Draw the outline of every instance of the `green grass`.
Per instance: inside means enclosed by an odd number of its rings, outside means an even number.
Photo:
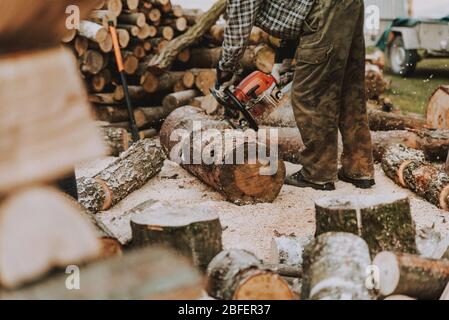
[[[405,112],[412,112],[422,114],[424,114],[428,99],[438,86],[444,84],[449,85],[449,59],[429,59],[419,62],[415,72],[411,77],[405,78],[391,74],[387,69],[385,76],[392,80],[391,88],[384,94],[391,99],[394,105],[398,107]]]

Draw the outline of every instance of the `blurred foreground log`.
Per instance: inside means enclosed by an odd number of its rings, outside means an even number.
[[[0,299],[39,299],[44,300],[48,299],[69,300],[95,300],[99,299],[110,300],[120,299],[191,300],[197,299],[201,296],[202,288],[201,279],[198,273],[190,267],[187,262],[170,252],[159,248],[147,248],[149,249],[136,250],[123,256],[101,261],[80,267],[81,277],[81,285],[79,290],[68,290],[66,286],[69,275],[65,273],[54,275],[38,283],[20,289],[16,291],[0,291]]]

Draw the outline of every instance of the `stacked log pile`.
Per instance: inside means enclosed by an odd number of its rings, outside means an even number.
[[[107,26],[110,21],[116,26],[120,45],[124,61],[124,68],[128,78],[130,95],[135,109],[135,116],[141,137],[150,138],[156,135],[163,120],[175,109],[181,106],[194,103],[194,98],[208,94],[216,79],[215,68],[220,57],[224,31],[224,26],[215,23],[226,9],[226,1],[219,0],[206,14],[199,10],[188,10],[176,5],[172,5],[170,0],[103,0],[90,14],[86,20],[81,21],[79,29],[65,36],[63,40],[73,51],[78,61],[80,73],[85,81],[93,108],[94,118],[99,121],[101,126],[114,129],[102,131],[105,140],[111,148],[110,154],[116,156],[128,148],[130,138],[119,129],[128,129],[128,117],[123,90],[117,70],[110,33]],[[255,29],[251,37],[251,44],[244,57],[243,66],[246,73],[258,69],[270,73],[274,60],[274,49],[267,44],[268,36],[259,29]]]

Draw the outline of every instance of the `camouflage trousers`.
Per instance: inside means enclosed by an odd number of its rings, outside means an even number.
[[[346,175],[355,179],[372,179],[374,174],[371,139],[367,115],[364,85],[365,74],[364,5],[363,0],[315,0],[313,7],[304,24],[304,28],[296,55],[296,65],[291,97],[294,114],[305,145],[301,160],[305,179],[315,183],[325,183],[337,180],[338,156],[338,130],[341,134],[343,142],[342,166]]]

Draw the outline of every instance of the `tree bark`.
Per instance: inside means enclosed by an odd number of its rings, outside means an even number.
[[[398,114],[391,112],[387,112],[376,110],[369,110],[368,113],[370,129],[373,131],[384,131],[395,130],[418,129],[422,129],[426,127],[426,122],[424,118],[416,116],[404,115]]]
[[[444,210],[449,210],[449,176],[445,174],[442,170],[431,164],[425,162],[424,156],[423,152],[410,149],[400,145],[396,145],[389,148],[386,153],[382,162],[382,167],[385,173],[398,184],[413,191],[428,201]]]
[[[198,299],[201,295],[202,288],[200,275],[189,266],[187,262],[170,252],[159,248],[150,248],[134,251],[121,257],[101,261],[81,267],[81,285],[79,290],[67,290],[66,283],[68,274],[62,272],[36,284],[13,291],[0,291],[0,298],[5,299],[35,299],[50,300],[54,299],[61,300],[85,300],[102,299],[106,300],[129,299],[155,299],[159,300],[170,299]]]
[[[143,209],[141,213],[133,215],[131,219],[132,239],[133,246],[161,245],[166,245],[172,247],[179,253],[187,257],[194,265],[202,270],[206,270],[209,263],[222,249],[222,228],[218,216],[205,207],[197,206],[187,208],[174,205],[160,205],[159,203]]]
[[[411,214],[410,205],[408,197],[404,195],[399,195],[369,196],[365,195],[362,197],[356,196],[328,197],[320,199],[315,202],[316,218],[316,236],[329,232],[346,232],[355,234],[364,239],[368,245],[370,252],[373,257],[381,251],[392,251],[412,253],[416,253],[417,251],[415,240],[416,235],[415,230],[415,226]]]
[[[85,177],[78,179],[78,191],[80,199],[80,203],[89,211],[93,213],[101,211],[107,210],[123,199],[132,192],[140,188],[153,177],[159,173],[162,167],[164,160],[163,152],[155,141],[146,139],[138,142],[132,146],[125,152],[121,154],[119,158],[92,178]]]
[[[193,99],[199,95],[199,92],[196,90],[184,90],[186,91],[181,91],[173,93],[170,94],[165,97],[162,102],[162,106],[171,112],[177,108],[187,105]]]
[[[281,272],[287,268],[291,270],[290,272],[294,271],[296,276],[302,276],[302,265],[303,261],[302,256],[304,248],[313,238],[309,236],[298,237],[293,235],[278,235],[273,238],[271,243],[270,256],[270,263],[275,264]]]
[[[373,299],[372,293],[368,290],[365,282],[367,277],[366,272],[371,263],[369,251],[368,247],[364,240],[350,233],[337,233],[331,232],[319,236],[314,240],[305,248],[303,256],[303,283],[301,293],[301,299],[308,300],[369,300]]]
[[[293,294],[288,285],[280,276],[268,270],[263,270],[262,262],[251,253],[244,250],[233,249],[220,252],[210,263],[207,272],[207,279],[206,290],[209,295],[217,299],[226,300],[292,300]]]
[[[164,91],[168,91],[172,90],[176,83],[182,79],[184,72],[166,72],[159,76],[147,71],[142,75],[141,80],[141,84],[144,90],[150,93],[154,93]]]
[[[113,128],[111,127],[107,128],[103,127],[105,128],[101,128],[102,135],[105,143],[109,150],[108,154],[116,157],[120,155],[120,154],[128,149],[130,144],[131,138],[129,134],[125,129],[119,128]]]
[[[193,126],[195,121],[201,121],[201,130],[216,129],[220,132],[231,128],[227,122],[207,117],[200,109],[192,107],[184,107],[178,109],[170,114],[165,121],[160,132],[162,146],[167,154],[175,161],[181,160],[172,157],[179,157],[179,146],[191,155],[185,161],[181,161],[181,165],[185,169],[216,190],[222,193],[228,200],[237,204],[246,204],[262,202],[272,202],[277,197],[283,184],[285,176],[285,166],[283,161],[279,159],[273,159],[269,165],[263,163],[258,159],[247,159],[250,148],[261,148],[261,144],[253,141],[247,142],[242,141],[235,144],[223,152],[226,141],[218,140],[208,144],[208,139],[202,139],[198,132],[194,133]],[[212,164],[207,164],[202,161],[193,161],[192,156],[196,157],[199,145],[203,151],[207,148],[211,151],[217,148],[215,158]],[[180,142],[171,139],[172,133],[179,128],[190,137]],[[225,164],[234,158],[235,154],[244,155],[242,164]],[[261,170],[269,170],[277,167],[273,175],[263,175]]]
[[[449,281],[449,261],[426,259],[414,255],[399,253],[395,253],[386,251],[378,254],[372,263],[380,269],[380,294],[386,296],[394,294],[400,294],[422,299],[438,299],[444,291],[445,287]]]
[[[225,11],[227,5],[226,0],[218,0],[207,13],[206,13],[200,17],[195,25],[189,29],[186,33],[172,41],[170,43],[161,53],[153,58],[148,65],[148,68],[157,72],[168,70],[171,66],[180,52],[190,46],[202,37]]]

